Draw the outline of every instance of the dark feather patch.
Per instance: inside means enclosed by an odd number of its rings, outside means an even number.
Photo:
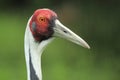
[[[36,23],[34,22],[32,22],[32,30],[35,31],[36,31]]]
[[[31,53],[29,48],[29,60],[30,72],[30,80],[39,80],[39,79],[36,74],[34,69],[33,66],[31,59]]]

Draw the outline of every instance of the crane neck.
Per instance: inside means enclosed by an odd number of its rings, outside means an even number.
[[[25,42],[24,40],[25,44],[24,47],[25,45],[25,56],[26,60],[27,72],[27,76],[28,80],[42,80],[42,76],[41,61],[41,56],[44,49],[46,45],[52,41],[54,39],[52,38],[51,38],[47,40],[45,40],[41,42],[36,42],[35,39],[34,39],[32,34],[29,28],[29,26],[28,24],[25,32]],[[28,22],[29,24],[29,21]]]

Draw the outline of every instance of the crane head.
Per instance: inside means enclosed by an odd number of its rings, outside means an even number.
[[[49,9],[39,9],[35,11],[32,16],[29,24],[30,30],[31,31],[33,36],[35,40],[39,42],[43,40],[46,40],[52,37],[61,37],[73,42],[84,47],[89,49],[90,48],[88,44],[80,37],[73,32],[62,24],[58,19],[57,14],[53,11]]]

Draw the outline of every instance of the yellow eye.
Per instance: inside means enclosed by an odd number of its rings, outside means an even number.
[[[39,17],[39,22],[46,22],[46,18],[44,17]]]

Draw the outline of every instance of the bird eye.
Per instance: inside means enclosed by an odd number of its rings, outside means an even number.
[[[44,17],[40,17],[39,20],[39,22],[46,22],[46,18]]]

